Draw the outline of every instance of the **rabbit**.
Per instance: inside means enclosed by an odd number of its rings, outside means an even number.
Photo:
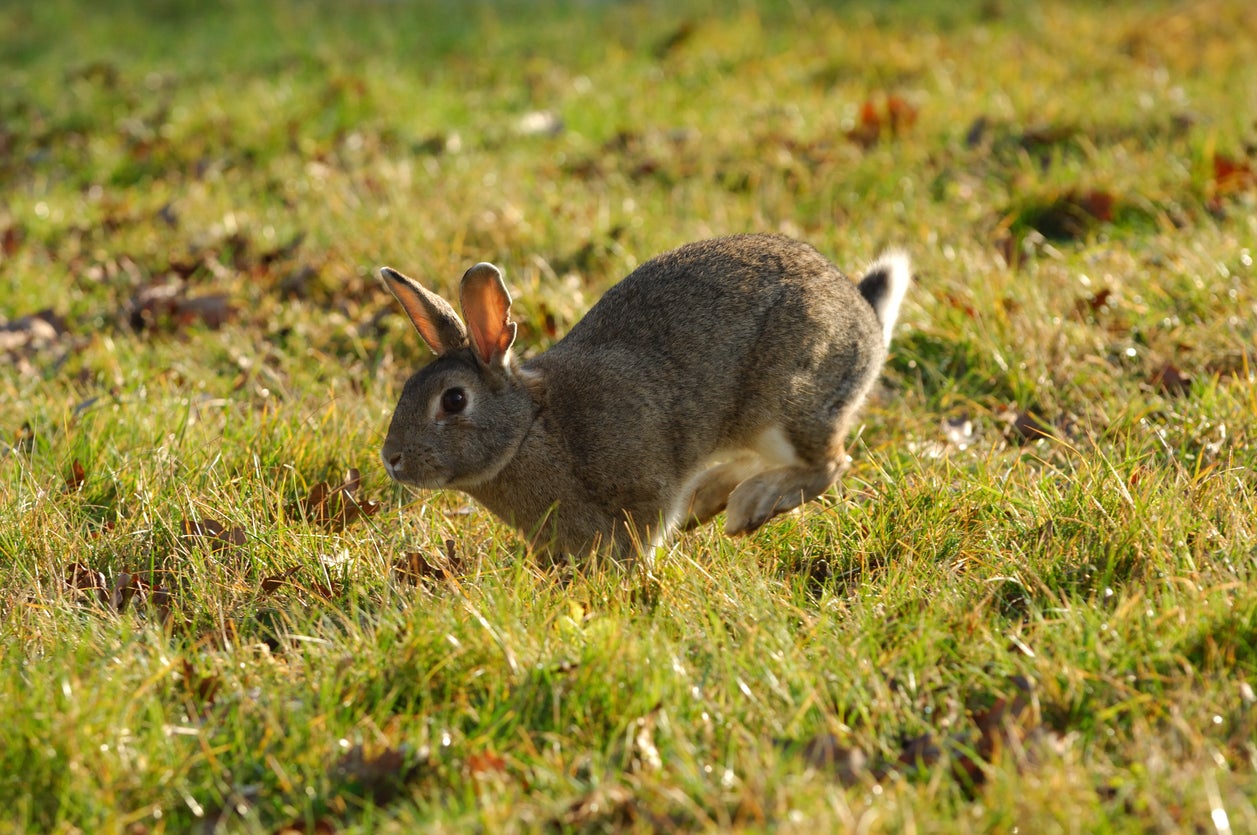
[[[465,323],[445,300],[390,267],[379,273],[436,358],[406,381],[380,453],[389,476],[412,487],[461,489],[528,537],[536,554],[578,561],[596,552],[626,561],[665,543],[678,529],[703,524],[723,511],[728,535],[752,533],[771,518],[817,497],[835,483],[847,462],[843,440],[883,365],[898,312],[911,278],[908,256],[889,252],[873,263],[857,286],[807,243],[779,235],[747,233],[691,243],[645,262],[607,292],[565,336],[548,350],[521,362],[513,352],[516,330],[502,273],[490,263],[475,264],[461,278],[460,301]]]

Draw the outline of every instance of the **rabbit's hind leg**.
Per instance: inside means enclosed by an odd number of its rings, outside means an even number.
[[[757,474],[739,484],[728,498],[725,531],[730,535],[749,533],[757,529],[774,516],[793,509],[818,496],[836,482],[844,467],[844,461],[839,459],[826,461],[818,465],[803,464],[778,467]]]
[[[764,463],[756,456],[744,456],[709,467],[701,473],[688,501],[688,505],[682,518],[683,529],[688,530],[706,523],[726,508],[730,495],[738,485],[764,469]]]

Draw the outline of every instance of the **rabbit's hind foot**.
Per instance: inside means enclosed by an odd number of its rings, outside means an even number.
[[[840,459],[816,465],[784,466],[764,471],[740,483],[728,497],[725,530],[728,535],[747,534],[757,529],[772,517],[793,509],[817,497],[837,481],[844,467],[844,461]]]
[[[688,530],[707,523],[725,509],[731,494],[739,484],[764,469],[763,463],[751,455],[738,458],[711,466],[700,475],[688,501],[688,505],[682,519],[682,528]]]

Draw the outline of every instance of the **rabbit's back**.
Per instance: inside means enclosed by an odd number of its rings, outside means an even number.
[[[638,421],[686,422],[673,443],[700,451],[740,442],[794,402],[847,399],[879,370],[883,357],[878,319],[850,280],[810,245],[778,235],[739,235],[690,244],[647,261],[610,289],[561,342],[537,359],[572,399],[563,405],[583,412],[618,408],[634,413]]]

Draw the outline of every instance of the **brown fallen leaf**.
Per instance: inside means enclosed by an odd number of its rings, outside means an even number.
[[[168,624],[172,613],[173,601],[171,593],[166,585],[156,582],[159,576],[157,572],[121,572],[110,582],[105,574],[76,561],[66,568],[66,581],[68,586],[114,613],[123,614],[133,601],[145,605],[145,612],[156,617],[157,623]]]
[[[1065,142],[1074,138],[1079,132],[1077,125],[1043,122],[1027,127],[1016,136],[1016,144],[1023,149],[1032,151],[1048,148]]]
[[[558,821],[560,828],[567,827],[575,830],[626,829],[641,821],[645,816],[636,797],[629,788],[619,783],[601,783],[593,790],[571,803]]]
[[[310,297],[312,288],[319,276],[318,270],[309,265],[304,265],[292,271],[279,282],[278,289],[282,297],[292,299],[304,299]]]
[[[1084,237],[1098,223],[1110,223],[1114,220],[1117,200],[1112,193],[1098,189],[1071,189],[1051,195],[1041,201],[1033,203],[1013,213],[1013,221],[1016,225],[1033,229],[1046,238],[1056,240],[1076,240]]]
[[[109,593],[109,605],[112,610],[118,613],[124,613],[132,599],[138,597],[141,602],[145,602],[149,591],[151,587],[140,574],[127,572],[122,572],[115,578]]]
[[[1238,381],[1247,382],[1257,381],[1257,362],[1248,351],[1242,351],[1237,353],[1216,357],[1205,364],[1205,371],[1210,377],[1215,376],[1224,382]]]
[[[933,735],[928,733],[905,739],[896,762],[901,766],[917,768],[929,768],[935,765],[942,757],[943,749]]]
[[[467,571],[466,561],[457,554],[455,541],[450,539],[445,541],[446,554],[442,557],[430,558],[419,552],[408,552],[393,563],[394,574],[401,580],[416,585],[422,581],[456,579],[465,575]]]
[[[11,257],[15,255],[20,248],[25,236],[23,230],[19,227],[15,225],[7,225],[0,237],[0,252],[6,257]]]
[[[1213,168],[1212,191],[1215,196],[1231,195],[1257,188],[1257,174],[1250,163],[1246,160],[1232,158],[1221,154],[1215,154],[1213,161]]]
[[[221,679],[216,675],[201,675],[187,658],[183,658],[181,664],[181,675],[188,698],[197,711],[203,713],[213,705],[221,685]]]
[[[200,520],[184,519],[181,524],[182,537],[185,541],[194,542],[203,542],[209,546],[211,553],[218,553],[233,547],[243,546],[248,539],[244,529],[237,527],[226,528],[222,523],[210,518],[205,518]]]
[[[692,18],[681,22],[677,27],[653,47],[652,52],[656,59],[662,59],[666,58],[691,39],[698,29],[696,22]]]
[[[313,580],[308,586],[308,590],[314,593],[325,600],[331,600],[335,598],[338,593],[336,587],[330,586]]]
[[[86,473],[84,467],[79,459],[75,458],[72,462],[68,471],[65,477],[65,483],[66,487],[69,492],[79,492],[86,480]]]
[[[420,552],[409,552],[396,560],[393,565],[393,572],[399,579],[412,584],[417,584],[425,580],[434,579],[441,579],[447,576],[447,570],[441,561],[431,561]]]
[[[352,747],[335,762],[329,771],[333,781],[344,785],[350,792],[369,799],[378,805],[386,803],[399,795],[405,788],[407,784],[421,774],[428,761],[427,749],[422,749],[413,757],[404,747],[369,750],[360,743]]]
[[[887,97],[886,106],[886,112],[892,135],[898,135],[916,122],[918,115],[918,109],[896,94],[892,94]]]
[[[91,568],[82,563],[75,562],[67,566],[65,579],[68,587],[79,592],[85,593],[102,603],[108,603],[108,585],[105,575],[101,572]]]
[[[173,598],[169,589],[164,585],[154,585],[149,596],[149,601],[158,618],[158,621],[164,625],[170,625],[173,611]]]
[[[343,483],[334,488],[325,481],[314,484],[307,497],[297,503],[294,514],[334,530],[341,530],[360,518],[368,518],[376,514],[382,506],[376,500],[361,501],[355,496],[361,485],[361,474],[357,468],[350,468]]]
[[[261,592],[260,597],[264,597],[272,593],[282,586],[287,585],[297,586],[297,584],[289,582],[291,577],[297,573],[303,566],[297,565],[277,575],[271,575],[263,578],[261,585]]]
[[[979,730],[978,754],[988,761],[993,760],[1004,748],[1019,747],[1038,726],[1038,712],[1035,704],[1033,683],[1027,678],[1019,675],[1010,677],[1009,681],[1017,691],[1012,697],[1001,696],[988,708],[977,713],[972,717]]]
[[[237,311],[226,294],[210,294],[189,298],[186,283],[176,281],[163,284],[150,284],[140,289],[132,298],[127,308],[126,318],[133,330],[140,332],[147,330],[158,330],[173,331],[198,322],[212,329],[218,329],[235,317]]]
[[[918,110],[897,94],[886,94],[884,108],[879,109],[877,103],[872,98],[865,100],[861,106],[857,124],[847,132],[847,138],[864,148],[870,147],[882,139],[898,137],[914,124],[918,116]]]
[[[1149,384],[1157,391],[1163,395],[1170,397],[1180,397],[1190,393],[1192,381],[1191,375],[1186,373],[1171,362],[1167,361],[1154,371],[1149,380]]]
[[[987,708],[971,714],[977,730],[976,737],[966,732],[955,733],[948,739],[948,747],[952,757],[953,772],[975,788],[986,781],[988,764],[993,764],[1007,754],[1020,769],[1027,763],[1026,744],[1039,729],[1033,684],[1025,676],[1011,676],[1009,681],[1017,691],[1011,698],[1001,695]]]
[[[68,332],[66,321],[49,309],[47,309],[0,324],[0,352],[11,354],[27,354],[55,343]]]
[[[491,749],[471,754],[467,759],[465,765],[467,772],[471,777],[479,779],[488,779],[499,778],[507,773],[507,764],[505,758]]]
[[[1028,746],[1042,737],[1033,683],[1026,677],[1018,675],[1007,679],[1016,691],[1011,697],[1000,694],[988,708],[971,713],[972,724],[958,729],[942,739],[929,732],[905,740],[895,766],[927,770],[944,761],[949,764],[953,775],[971,790],[984,784],[989,766],[1008,755],[1019,769],[1032,761]],[[884,769],[880,767],[874,771],[880,774]]]
[[[1036,414],[1030,411],[1012,408],[999,415],[1001,421],[1006,425],[1010,439],[1019,442],[1027,442],[1054,437],[1053,427]]]
[[[1093,316],[1110,312],[1113,307],[1114,292],[1110,289],[1104,287],[1093,295],[1077,299],[1072,312],[1075,319],[1086,319],[1089,313]]]

